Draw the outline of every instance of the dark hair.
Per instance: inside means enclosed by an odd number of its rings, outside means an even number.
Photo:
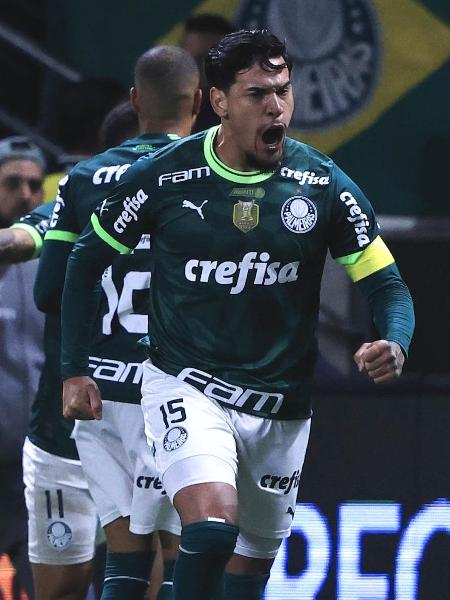
[[[239,30],[224,37],[213,47],[209,51],[205,59],[205,73],[209,85],[226,91],[234,82],[237,73],[246,69],[250,69],[253,65],[258,64],[265,70],[281,70],[287,66],[290,74],[292,67],[292,63],[288,57],[285,44],[267,30]],[[284,59],[284,63],[279,65],[273,64],[270,59],[280,56]]]
[[[104,149],[110,148],[119,145],[127,139],[138,135],[139,129],[138,117],[130,102],[126,101],[113,108],[106,116],[101,126],[99,134],[101,144]]]
[[[179,119],[185,108],[184,101],[191,98],[199,84],[199,70],[193,57],[185,50],[177,46],[163,45],[150,49],[139,57],[135,66],[134,77],[136,86],[147,100],[141,108],[153,117]]]
[[[204,14],[193,15],[186,20],[184,26],[184,30],[187,32],[203,33],[225,35],[235,30],[231,22],[221,15],[204,13]]]
[[[198,79],[199,75],[198,67],[190,54],[180,47],[168,45],[163,45],[154,47],[142,54],[138,59],[135,66],[134,77],[136,85],[147,85],[152,87],[160,92],[168,91],[172,88],[181,89],[192,85],[192,81]]]

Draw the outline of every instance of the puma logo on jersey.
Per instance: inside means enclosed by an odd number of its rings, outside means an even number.
[[[205,200],[200,206],[197,206],[190,201],[188,200],[184,200],[182,204],[183,209],[184,208],[189,208],[194,210],[198,213],[202,220],[204,220],[204,216],[202,210],[203,206],[209,201]]]
[[[99,212],[100,216],[105,212],[109,211],[107,210],[109,209],[105,207],[107,200],[105,199],[101,204]]]

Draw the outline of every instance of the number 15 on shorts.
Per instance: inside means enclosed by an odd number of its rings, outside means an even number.
[[[170,400],[160,406],[160,410],[164,424],[167,429],[175,424],[181,423],[185,421],[187,417],[185,409],[183,406],[183,398],[178,398],[176,399]]]

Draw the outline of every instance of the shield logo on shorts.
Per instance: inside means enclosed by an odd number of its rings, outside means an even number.
[[[63,550],[69,546],[72,540],[72,532],[70,527],[65,523],[61,521],[56,521],[51,523],[47,530],[47,539],[49,546],[57,550]]]
[[[177,449],[185,443],[188,437],[188,434],[185,428],[180,426],[176,426],[178,427],[173,427],[167,431],[164,437],[163,442],[163,446],[165,450],[169,452],[173,451]]]

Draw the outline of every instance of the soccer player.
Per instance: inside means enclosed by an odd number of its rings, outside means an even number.
[[[142,599],[147,587],[152,557],[152,532],[159,530],[179,535],[181,529],[179,519],[164,490],[155,468],[153,455],[147,446],[141,405],[142,351],[137,346],[138,339],[147,332],[147,299],[150,282],[150,266],[147,259],[150,242],[148,235],[143,235],[132,254],[117,257],[103,274],[99,304],[90,341],[90,372],[99,385],[104,399],[102,420],[95,421],[79,421],[75,427],[74,435],[86,477],[107,537],[108,554],[102,599]],[[51,225],[44,242],[35,293],[38,306],[45,311],[59,311],[67,260],[73,244],[100,200],[107,196],[135,160],[189,133],[200,107],[199,72],[194,60],[187,52],[178,47],[162,46],[149,50],[138,59],[135,69],[135,84],[131,91],[131,102],[138,116],[141,135],[77,165],[62,183]],[[171,572],[178,548],[178,539],[160,533],[161,542],[166,559],[164,581],[159,598],[171,598]]]
[[[45,360],[40,375],[38,389],[32,405],[30,425],[23,449],[23,477],[25,485],[25,497],[28,515],[28,554],[32,569],[35,595],[35,600],[58,600],[62,598],[73,600],[84,600],[93,575],[93,562],[97,516],[95,506],[88,490],[74,442],[70,437],[74,422],[63,419],[61,407],[61,380],[58,375],[60,328],[58,315],[46,315],[44,333]],[[7,262],[22,262],[39,255],[55,203],[48,203],[38,207],[9,228],[0,231],[0,260]],[[31,296],[21,300],[33,303]]]
[[[282,539],[289,535],[308,438],[311,412],[310,387],[317,352],[316,331],[321,277],[327,249],[369,299],[380,338],[363,344],[354,356],[357,364],[377,385],[399,377],[412,334],[414,318],[411,298],[390,252],[380,237],[374,211],[360,188],[325,155],[285,135],[293,112],[291,65],[284,46],[271,32],[254,30],[228,34],[207,54],[206,69],[212,106],[221,119],[221,125],[175,143],[131,166],[113,193],[100,204],[70,257],[63,302],[63,368],[65,413],[82,418],[99,417],[102,399],[90,378],[86,348],[92,289],[102,270],[116,254],[130,252],[145,231],[152,236],[152,284],[150,290],[148,361],[144,365],[142,402],[148,439],[154,450],[164,486],[181,517],[183,528],[174,578],[176,600],[210,599],[223,575],[226,600],[262,598],[271,567]]]

